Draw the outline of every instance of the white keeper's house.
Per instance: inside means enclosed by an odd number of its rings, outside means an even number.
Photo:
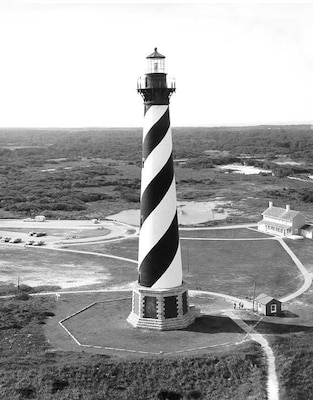
[[[269,206],[262,214],[263,218],[258,224],[258,230],[264,232],[280,236],[299,235],[301,234],[301,229],[305,224],[306,220],[303,214],[297,211],[291,210],[288,204],[285,208],[273,206],[273,204],[270,200]]]

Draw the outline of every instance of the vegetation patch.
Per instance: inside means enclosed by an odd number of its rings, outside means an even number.
[[[42,213],[51,218],[101,218],[138,205],[140,194],[140,177],[142,129],[123,129],[0,129],[0,204],[2,216],[21,217]],[[185,200],[198,199],[206,200],[214,196],[222,196],[233,201],[236,197],[253,196],[259,201],[247,201],[246,208],[250,208],[250,216],[264,210],[264,203],[273,198],[282,203],[289,198],[298,205],[304,205],[313,213],[313,200],[312,183],[308,177],[313,171],[312,163],[313,145],[311,130],[309,125],[298,126],[274,126],[268,131],[268,127],[178,128],[173,128],[178,197]],[[216,171],[215,166],[236,162],[273,170],[275,176],[235,176]],[[301,161],[301,166],[276,164],[282,154],[290,160]],[[303,182],[286,179],[289,176],[305,178]],[[245,218],[237,216],[235,220],[245,222]]]
[[[13,299],[0,301],[0,305],[3,327],[0,331],[0,370],[1,394],[3,398],[12,400],[31,399],[46,400],[81,399],[87,400],[104,399],[134,399],[143,400],[160,398],[160,393],[173,392],[185,399],[200,393],[203,397],[217,400],[229,398],[240,400],[249,396],[260,399],[266,399],[265,387],[266,375],[266,367],[261,348],[256,343],[247,343],[230,351],[222,350],[218,353],[198,357],[133,359],[127,360],[109,358],[105,355],[96,355],[80,352],[62,352],[51,349],[44,336],[42,327],[45,319],[55,311],[55,300],[47,297],[41,297],[22,302]],[[10,326],[6,326],[6,321],[13,321]]]
[[[281,400],[310,399],[311,393],[313,393],[313,383],[312,379],[313,371],[313,362],[312,364],[313,353],[312,348],[313,334],[312,330],[309,332],[300,332],[295,334],[271,337],[271,343],[276,359],[276,367],[278,372],[281,389]]]

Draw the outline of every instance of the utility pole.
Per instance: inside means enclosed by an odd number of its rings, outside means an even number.
[[[256,282],[254,282],[253,298],[253,313],[255,311],[254,308],[255,299],[256,287]]]
[[[187,243],[187,272],[189,275],[190,269],[190,263],[189,254],[189,250],[188,241]]]

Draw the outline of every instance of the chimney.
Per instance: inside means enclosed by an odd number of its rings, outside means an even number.
[[[286,211],[290,211],[290,205],[286,205]]]
[[[269,201],[269,207],[273,207],[273,202],[271,201]]]

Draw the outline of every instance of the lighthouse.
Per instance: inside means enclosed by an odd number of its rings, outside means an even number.
[[[147,69],[144,77],[138,80],[137,89],[144,101],[144,120],[142,150],[140,221],[138,261],[138,284],[133,288],[132,303],[132,310],[127,320],[133,327],[164,330],[185,328],[195,320],[195,311],[189,307],[187,285],[183,280],[182,265],[177,216],[176,193],[172,147],[172,136],[170,123],[169,104],[171,96],[176,90],[175,81],[167,76],[164,56],[155,48],[153,53],[147,56]]]

